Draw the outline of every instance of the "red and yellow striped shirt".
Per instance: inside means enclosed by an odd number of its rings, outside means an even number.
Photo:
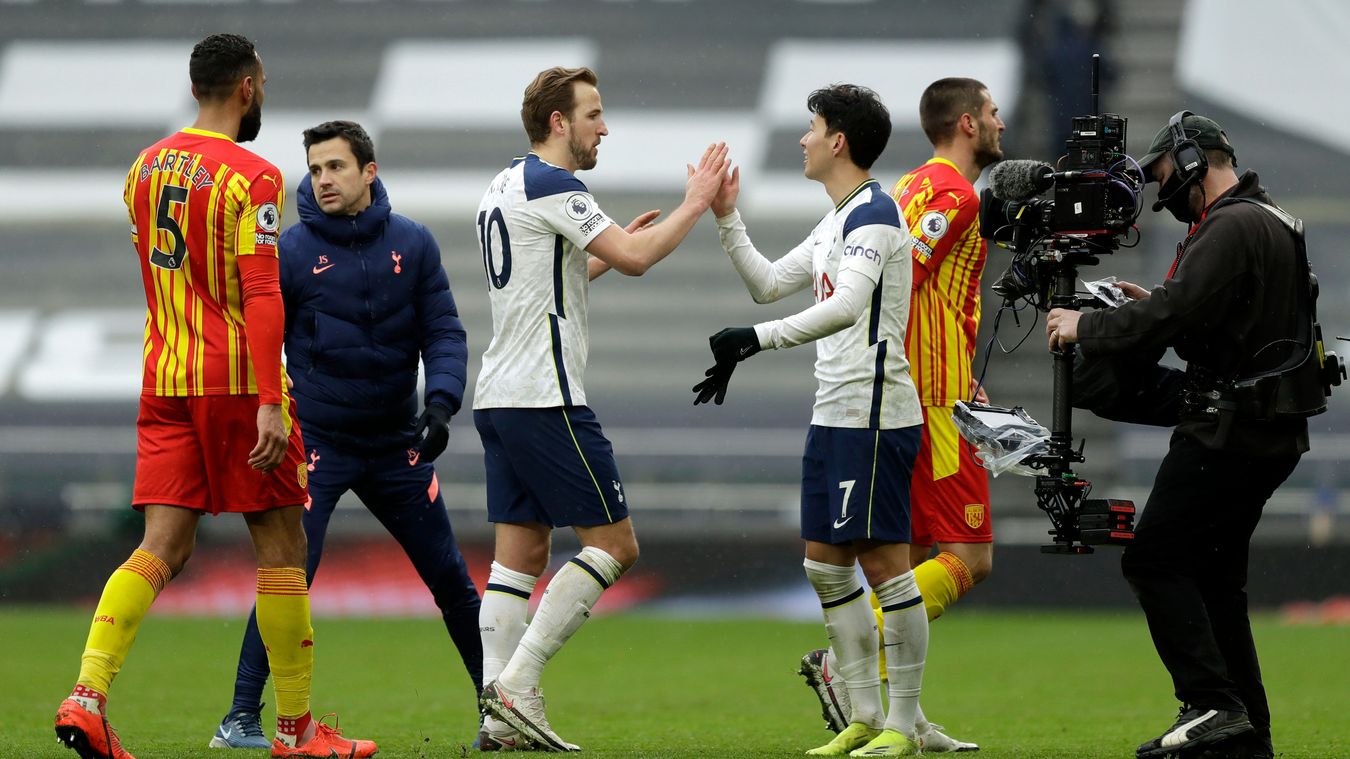
[[[934,158],[901,178],[892,193],[903,212],[913,238],[913,287],[905,349],[915,385],[923,406],[949,406],[971,396],[971,380],[981,308],[980,283],[986,259],[986,246],[979,233],[978,198],[971,183],[946,159]]]
[[[282,175],[276,167],[221,134],[188,127],[142,151],[127,175],[123,197],[129,212],[132,242],[140,261],[147,304],[144,349],[143,394],[162,396],[244,395],[259,393],[246,338],[238,257],[253,255],[277,257],[277,240],[285,194]]]

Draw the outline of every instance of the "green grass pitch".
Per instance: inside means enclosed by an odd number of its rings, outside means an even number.
[[[598,618],[587,625],[551,665],[544,678],[551,720],[560,733],[598,757],[790,757],[828,740],[816,703],[795,672],[800,654],[824,642],[821,625],[770,621],[698,621],[631,615]],[[957,612],[934,624],[923,699],[925,710],[958,737],[979,741],[986,759],[1049,757],[1133,757],[1134,746],[1169,726],[1174,707],[1168,679],[1153,653],[1142,617],[1136,613],[1102,614]],[[438,620],[319,620],[314,712],[337,711],[346,733],[377,740],[386,759],[465,756],[477,719],[469,685]],[[243,620],[157,618],[152,612],[114,689],[111,713],[126,745],[139,759],[267,755],[263,752],[223,752],[204,748],[229,701]],[[1350,757],[1345,684],[1350,671],[1350,628],[1287,627],[1262,617],[1255,626],[1274,712],[1276,751],[1290,758]],[[7,607],[0,614],[0,638],[6,650],[0,669],[0,757],[75,757],[55,743],[50,718],[76,676],[88,612]],[[271,706],[263,716],[270,735]]]

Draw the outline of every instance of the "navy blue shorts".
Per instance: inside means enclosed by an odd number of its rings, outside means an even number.
[[[801,537],[806,540],[835,545],[865,539],[896,543],[909,543],[911,539],[910,506],[910,487],[913,468],[921,438],[922,425],[884,430],[828,427],[811,425],[804,450],[801,495]]]
[[[628,516],[628,504],[610,442],[605,437],[593,412],[586,406],[539,408],[497,408],[474,410],[474,421],[484,447],[489,521],[511,523],[536,522],[552,526],[595,526],[619,522]]]

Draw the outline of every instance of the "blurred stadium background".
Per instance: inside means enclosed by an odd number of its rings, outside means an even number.
[[[143,306],[120,198],[122,176],[138,149],[192,120],[185,61],[192,44],[207,33],[236,30],[257,41],[269,77],[262,134],[254,149],[283,168],[293,189],[304,169],[300,130],[333,117],[359,120],[370,129],[394,207],[435,231],[470,340],[471,377],[492,329],[471,214],[489,177],[527,147],[518,121],[519,96],[532,74],[550,65],[591,65],[599,72],[609,127],[598,168],[583,177],[616,219],[679,204],[685,169],[707,142],[726,139],[743,170],[744,212],[760,249],[783,252],[808,232],[827,202],[817,185],[802,179],[797,141],[807,122],[805,94],[826,82],[852,81],[878,89],[891,109],[896,131],[874,174],[888,187],[931,151],[917,124],[917,100],[925,84],[941,76],[970,75],[987,82],[1007,122],[1006,155],[1053,160],[1071,115],[1088,113],[1088,54],[1105,55],[1103,109],[1129,117],[1129,152],[1140,156],[1157,128],[1182,107],[1213,116],[1227,128],[1242,167],[1256,169],[1279,202],[1307,222],[1310,254],[1322,285],[1321,320],[1329,336],[1350,333],[1350,181],[1350,108],[1331,84],[1350,79],[1350,6],[1331,0],[1270,4],[1253,0],[1030,1],[738,0],[432,0],[405,2],[294,0],[0,0],[0,602],[85,601],[137,541],[140,519],[129,507]],[[690,389],[709,362],[705,337],[720,328],[786,314],[803,302],[755,308],[725,260],[706,220],[675,255],[640,280],[610,274],[592,287],[590,399],[616,445],[644,545],[644,559],[606,604],[645,603],[709,613],[735,609],[812,616],[819,613],[800,575],[795,525],[799,458],[814,387],[809,349],[763,356],[739,370],[726,407],[692,408]],[[1312,419],[1313,449],[1269,506],[1254,547],[1250,595],[1262,607],[1292,604],[1318,620],[1350,593],[1350,517],[1341,497],[1350,483],[1350,390],[1342,389],[1327,414]],[[1039,555],[1046,527],[1026,479],[1006,475],[994,481],[996,572],[964,605],[1130,605],[1112,550],[1076,560]],[[318,613],[432,614],[430,598],[376,522],[352,498],[339,513],[314,600]],[[239,519],[204,520],[197,556],[155,609],[234,614],[252,603],[251,556]],[[1099,422],[1076,417],[1096,494],[1144,500],[1168,432]],[[451,448],[437,464],[453,523],[480,579],[490,554],[479,442],[466,412],[454,421]],[[1013,354],[993,348],[985,378],[992,399],[1049,420],[1050,366],[1035,318],[1023,312],[1020,326],[1006,313],[995,345],[1025,344]],[[1184,229],[1145,211],[1141,244],[1084,273],[1150,283],[1161,280]],[[990,340],[998,301],[987,288],[1008,263],[1005,251],[989,252],[983,342]],[[1263,55],[1274,24],[1280,31],[1280,56]]]

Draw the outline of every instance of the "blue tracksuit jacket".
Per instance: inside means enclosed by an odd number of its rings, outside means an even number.
[[[286,312],[285,346],[288,373],[294,383],[292,392],[303,431],[313,430],[346,447],[369,450],[412,447],[418,407],[416,394],[419,355],[426,368],[425,403],[441,403],[455,413],[461,405],[466,381],[467,345],[437,245],[425,226],[393,212],[382,182],[377,178],[372,187],[372,204],[354,217],[334,217],[321,212],[308,176],[304,177],[297,193],[300,222],[286,229],[280,239],[280,280]]]

